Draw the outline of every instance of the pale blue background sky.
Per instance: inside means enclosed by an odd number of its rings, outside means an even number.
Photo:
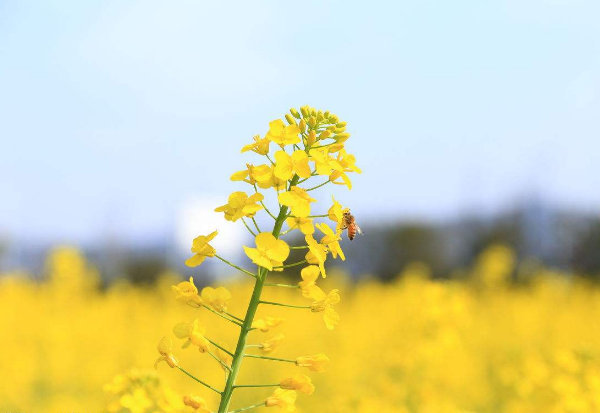
[[[150,238],[169,231],[177,211],[189,196],[220,195],[240,188],[228,182],[228,177],[248,160],[238,150],[290,107],[306,104],[330,109],[348,122],[353,136],[347,145],[366,173],[356,179],[353,192],[336,191],[357,214],[444,219],[468,210],[486,211],[501,208],[533,190],[550,202],[589,211],[600,210],[600,1],[512,0],[508,1],[284,2],[119,1],[0,1],[0,231],[20,241],[90,242],[109,231],[130,239]]]

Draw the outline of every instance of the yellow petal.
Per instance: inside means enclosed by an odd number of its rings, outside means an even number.
[[[202,256],[197,254],[189,258],[185,261],[185,265],[189,267],[195,267],[200,265],[205,260],[206,256]]]
[[[262,255],[258,249],[245,246],[243,246],[245,252],[248,257],[256,264],[272,271],[273,267],[270,260]]]

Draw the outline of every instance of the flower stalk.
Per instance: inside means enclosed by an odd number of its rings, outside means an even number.
[[[233,192],[226,203],[214,210],[223,213],[226,220],[234,222],[240,220],[254,239],[256,247],[243,246],[245,254],[258,267],[255,273],[236,265],[216,254],[216,250],[210,243],[217,235],[217,231],[196,237],[193,241],[191,250],[195,254],[186,260],[186,266],[197,267],[207,258],[215,257],[255,280],[252,293],[243,319],[227,311],[232,294],[224,287],[204,287],[200,295],[192,277],[172,287],[177,300],[197,309],[203,308],[240,328],[235,349],[231,351],[206,337],[206,327],[196,319],[192,322],[181,322],[172,330],[177,338],[186,340],[182,348],[192,345],[197,346],[201,354],[208,354],[225,370],[225,383],[222,392],[197,378],[179,366],[169,337],[164,337],[159,343],[157,364],[163,361],[171,368],[176,367],[197,382],[221,395],[217,413],[236,413],[262,406],[278,406],[289,411],[293,410],[297,392],[311,394],[314,390],[310,377],[299,374],[284,379],[278,384],[235,384],[244,358],[250,358],[289,363],[318,372],[323,371],[330,359],[324,354],[287,359],[268,356],[286,337],[279,332],[259,344],[248,344],[248,334],[253,331],[267,332],[283,323],[283,318],[272,316],[256,317],[258,307],[262,305],[300,309],[309,309],[313,313],[321,313],[326,327],[332,331],[341,318],[332,307],[340,301],[339,291],[335,288],[326,294],[316,283],[319,277],[326,277],[324,262],[329,256],[346,260],[339,243],[349,209],[344,209],[336,200],[326,214],[311,215],[311,203],[318,202],[307,193],[331,183],[352,188],[347,173],[361,171],[355,164],[355,157],[344,150],[344,142],[351,136],[345,132],[346,123],[331,113],[304,106],[285,115],[288,126],[280,119],[269,122],[269,132],[262,138],[257,134],[252,143],[243,147],[242,152],[251,151],[266,157],[270,163],[260,165],[246,164],[246,168],[231,175],[231,181],[242,181],[250,184],[254,191],[251,195],[242,191]],[[279,387],[261,403],[229,411],[234,389],[243,388]],[[302,297],[313,300],[310,305],[300,305],[261,300],[262,291],[265,286],[300,290]],[[298,284],[267,283],[268,272],[303,266],[299,272],[302,279]],[[279,209],[276,214],[269,210],[259,189],[274,189]],[[255,217],[261,209],[275,221],[271,232],[262,232]],[[305,244],[292,247],[280,237],[294,230],[304,235]],[[206,404],[200,397],[185,398],[183,403],[207,413]],[[307,189],[297,186],[315,176],[326,177],[326,181]],[[297,262],[286,264],[292,249],[305,254],[304,259]],[[315,218],[328,218],[335,222],[335,232],[325,223],[314,223]],[[261,354],[245,354],[246,349],[257,348]],[[271,143],[276,148],[272,158],[269,154]],[[290,227],[282,231],[285,222]],[[317,229],[323,232],[321,236],[315,233]]]

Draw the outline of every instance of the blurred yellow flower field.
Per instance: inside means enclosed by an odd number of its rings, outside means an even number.
[[[340,289],[341,302],[335,306],[342,319],[334,334],[325,327],[320,315],[288,308],[259,308],[258,318],[269,316],[285,317],[285,322],[267,333],[256,330],[250,334],[250,343],[261,343],[281,332],[286,338],[268,354],[281,357],[325,353],[331,360],[325,375],[300,370],[292,364],[274,362],[268,369],[262,367],[266,361],[245,359],[239,383],[273,383],[302,372],[311,376],[315,389],[313,396],[298,393],[296,412],[421,412],[425,413],[454,412],[600,412],[600,308],[600,290],[574,278],[529,266],[526,281],[510,287],[506,279],[516,266],[511,251],[499,246],[486,250],[471,268],[456,271],[462,281],[430,281],[425,266],[415,263],[404,270],[398,281],[388,284],[365,280],[355,284],[333,269],[322,283],[327,291],[333,285]],[[197,309],[174,300],[171,287],[183,278],[169,273],[154,287],[144,288],[118,283],[100,291],[98,274],[75,248],[59,248],[49,255],[43,281],[35,282],[25,274],[4,274],[0,279],[0,332],[3,347],[0,353],[0,411],[55,412],[167,412],[194,411],[183,404],[183,396],[194,392],[214,406],[217,396],[163,362],[153,371],[159,339],[181,322],[190,323],[197,317],[215,340],[230,347],[234,344],[237,329],[204,309]],[[193,346],[181,350],[184,341],[171,334],[174,352],[181,367],[220,388],[225,376],[219,364]],[[234,297],[227,311],[237,315],[245,311],[253,280],[236,278],[224,284]],[[239,389],[232,409],[259,402],[272,395],[272,389]],[[265,299],[303,304],[301,292],[291,289],[265,288]],[[517,267],[517,274],[525,270],[523,265]],[[272,405],[286,401],[271,399]],[[301,278],[293,271],[296,282]]]

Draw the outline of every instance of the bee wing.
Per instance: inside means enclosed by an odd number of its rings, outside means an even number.
[[[362,231],[358,225],[355,225],[357,232],[360,235],[364,235],[363,231]]]

